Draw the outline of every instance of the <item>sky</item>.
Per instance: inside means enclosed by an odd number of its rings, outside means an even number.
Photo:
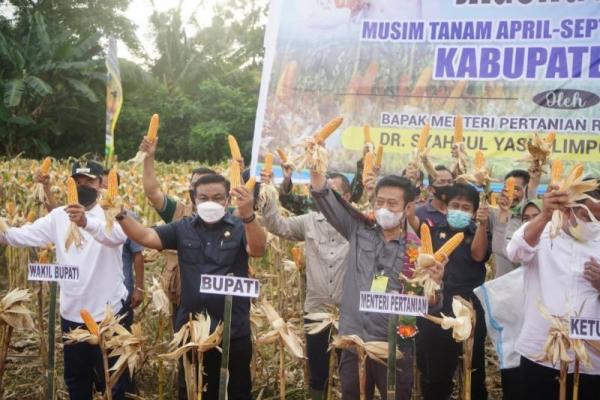
[[[131,20],[137,25],[137,29],[136,33],[146,53],[152,57],[156,55],[156,50],[153,45],[151,25],[149,19],[154,9],[152,3],[159,12],[163,12],[176,7],[179,1],[182,1],[182,7],[183,11],[182,15],[189,16],[196,10],[194,17],[201,25],[209,24],[212,17],[214,5],[224,0],[132,0],[125,14]],[[129,52],[126,46],[122,45],[118,46],[118,56],[124,58],[134,61],[141,61]],[[199,6],[198,7],[198,3],[203,3]]]

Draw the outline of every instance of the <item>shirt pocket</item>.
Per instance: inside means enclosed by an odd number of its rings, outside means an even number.
[[[376,246],[375,239],[371,233],[362,231],[357,231],[357,246],[358,250],[357,257],[357,268],[361,274],[361,276],[369,277],[372,275],[375,268],[375,254]]]
[[[204,246],[200,240],[194,240],[186,239],[182,241],[182,245],[180,249],[178,249],[179,256],[183,262],[191,264],[195,264],[200,262],[202,258],[202,254]]]
[[[234,264],[240,249],[241,243],[234,241],[230,241],[222,243],[219,247],[216,257],[217,263],[221,266],[230,266]]]

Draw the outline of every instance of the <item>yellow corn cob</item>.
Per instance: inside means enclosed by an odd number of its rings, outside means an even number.
[[[429,227],[427,224],[423,223],[420,228],[421,248],[423,253],[431,255],[433,255],[433,249],[431,236]]]
[[[16,212],[16,206],[14,202],[12,201],[7,201],[5,206],[7,214],[10,217],[14,216]]]
[[[509,177],[506,181],[506,194],[509,201],[509,205],[511,204],[514,199],[515,191],[515,178],[513,177]]]
[[[149,126],[147,133],[147,140],[153,143],[156,139],[159,125],[159,118],[158,114],[153,114],[150,121]]]
[[[424,126],[420,135],[417,147],[419,154],[423,153],[424,152],[426,148],[430,130],[430,126],[427,122]]]
[[[107,180],[107,197],[109,201],[115,201],[118,196],[118,181],[117,172],[115,168],[114,168],[109,171],[109,172]]]
[[[277,148],[276,150],[280,158],[282,164],[288,163],[287,162],[287,156],[284,150],[280,148]]]
[[[483,151],[477,150],[475,156],[475,167],[478,171],[479,170],[485,167],[485,158],[482,152]]]
[[[99,335],[99,329],[98,325],[91,315],[90,312],[86,309],[81,309],[80,311],[80,315],[86,327],[91,334],[97,336]]]
[[[562,179],[563,169],[563,162],[560,160],[555,160],[552,162],[551,177],[551,183],[554,184],[559,184],[561,179]]]
[[[302,250],[298,247],[293,247],[291,250],[292,256],[295,263],[298,269],[301,269],[302,265]]]
[[[456,234],[451,238],[439,249],[435,252],[434,257],[438,262],[442,262],[444,258],[444,254],[448,258],[452,253],[460,244],[464,238],[464,233],[461,232]]]
[[[228,141],[230,149],[232,159],[238,161],[242,160],[242,158],[239,146],[237,141],[234,136],[230,135],[228,135]]]
[[[253,191],[256,183],[256,178],[254,177],[250,177],[246,183],[245,182],[245,187],[251,192]]]
[[[364,157],[363,162],[363,178],[364,180],[367,176],[367,175],[371,173],[373,169],[373,166],[374,156],[372,152],[367,152]]]
[[[67,201],[68,205],[74,205],[79,203],[78,201],[77,186],[75,180],[71,177],[70,176],[67,180],[66,184],[67,190]]]
[[[38,263],[43,264],[45,264],[49,262],[49,253],[48,249],[44,249],[38,252]]]
[[[381,168],[384,149],[382,145],[378,145],[376,150],[375,155],[374,166],[379,169]]]
[[[364,139],[364,143],[373,143],[371,137],[370,133],[370,129],[369,125],[364,125],[363,129]]]
[[[51,163],[51,159],[50,157],[46,157],[43,161],[40,167],[40,174],[43,175],[48,175],[50,169]]]
[[[230,180],[231,188],[235,188],[240,186],[241,184],[241,175],[240,166],[238,162],[234,160],[231,161],[230,170]]]
[[[26,218],[29,223],[33,223],[35,221],[36,217],[36,212],[34,210],[30,210]]]
[[[265,156],[263,171],[266,173],[270,174],[272,172],[273,160],[273,154],[271,153],[267,153]]]
[[[317,144],[321,144],[341,125],[343,121],[343,117],[336,117],[330,121],[318,132],[314,135],[314,139]]]
[[[460,115],[456,115],[455,120],[454,139],[454,143],[461,143],[463,140],[463,117]]]
[[[556,132],[551,132],[547,135],[546,140],[546,142],[549,144],[555,143],[554,142],[556,138]]]

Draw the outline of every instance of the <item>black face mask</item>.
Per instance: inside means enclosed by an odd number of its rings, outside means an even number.
[[[433,190],[434,189],[433,193],[436,198],[443,201],[447,200],[449,192],[451,186],[438,186],[432,185]]]
[[[93,204],[96,200],[98,195],[98,191],[94,188],[89,186],[83,185],[79,185],[81,186],[77,186],[78,200],[80,205],[87,207]]]

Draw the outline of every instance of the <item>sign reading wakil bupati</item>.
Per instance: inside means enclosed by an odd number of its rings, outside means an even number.
[[[383,293],[360,291],[360,302],[359,307],[360,311],[413,316],[422,316],[428,313],[428,302],[426,298],[422,296],[407,295],[403,294]]]
[[[200,292],[202,293],[228,295],[244,297],[259,297],[260,285],[259,281],[255,279],[220,275],[202,275],[201,278]]]
[[[62,265],[56,264],[51,264],[29,263],[28,268],[28,280],[33,281],[79,281],[79,267],[77,266]]]
[[[569,338],[573,339],[600,340],[600,319],[587,318],[581,317],[572,317],[570,320]]]

